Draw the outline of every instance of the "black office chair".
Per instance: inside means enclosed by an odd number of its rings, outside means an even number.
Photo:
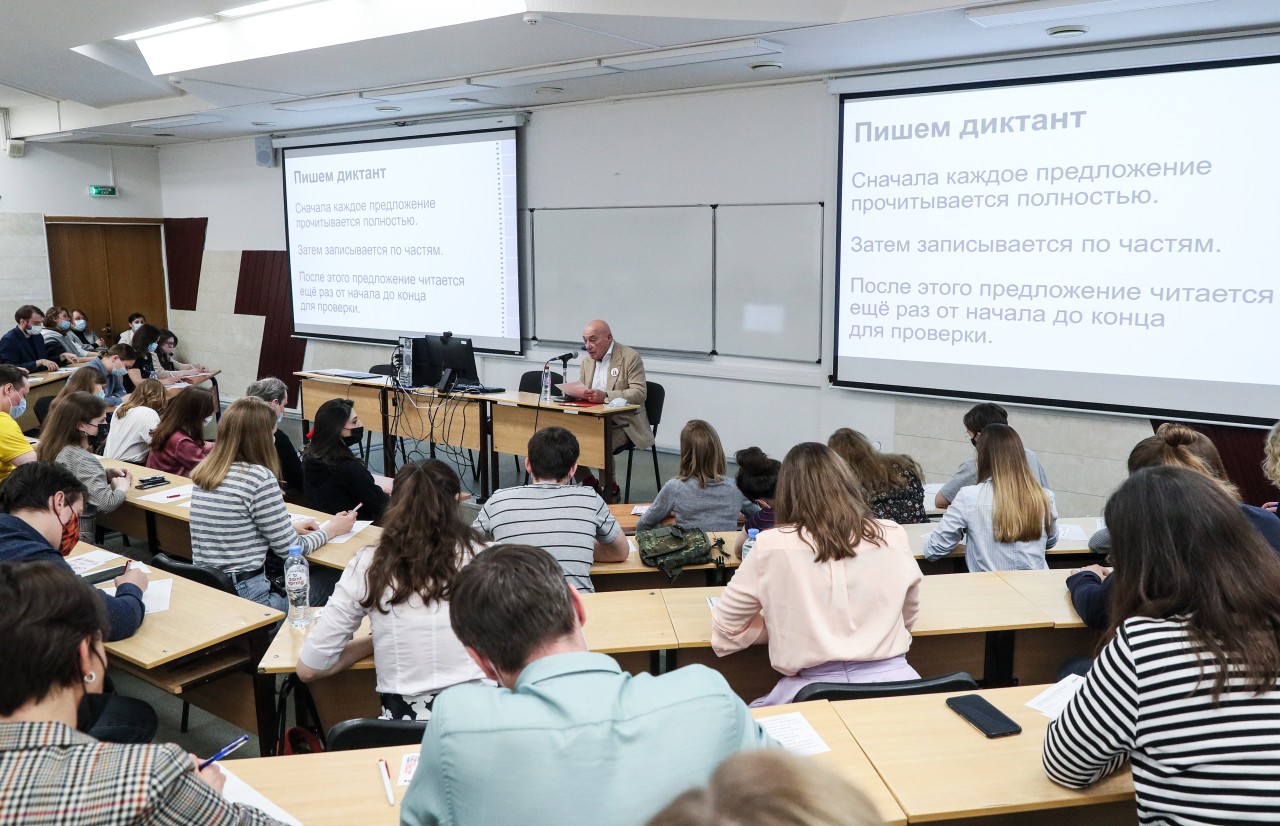
[[[978,683],[966,672],[956,672],[936,677],[875,683],[812,683],[801,689],[794,698],[794,702],[803,702],[813,700],[825,700],[836,701],[978,690]]]
[[[172,557],[165,553],[159,552],[153,556],[150,564],[156,568],[177,577],[188,579],[202,585],[234,595],[238,595],[229,576],[220,570],[204,567]],[[190,703],[184,699],[181,713],[180,730],[183,734],[188,731],[190,708]]]
[[[652,429],[655,439],[662,416],[665,399],[665,390],[662,385],[652,382],[646,382],[647,390],[645,405],[645,412]],[[627,443],[614,451],[614,456],[626,450],[628,457],[628,463],[623,502],[631,502],[630,489],[635,447],[634,443],[628,438]],[[657,456],[656,443],[650,447],[653,462],[655,478],[655,489],[660,489],[662,485]]]
[[[540,393],[542,370],[526,371],[521,376],[517,390],[522,393]],[[552,371],[550,375],[553,387],[564,382],[564,377],[559,373]],[[523,471],[519,456],[513,456],[516,476],[518,479]],[[524,482],[528,484],[528,477],[526,473]]]
[[[418,721],[371,719],[352,719],[338,723],[329,730],[326,740],[328,751],[336,751],[383,747],[418,745],[422,741],[427,723]]]
[[[43,396],[35,401],[34,406],[34,413],[38,422],[42,427],[44,421],[48,414],[51,405],[54,400],[55,396]]]

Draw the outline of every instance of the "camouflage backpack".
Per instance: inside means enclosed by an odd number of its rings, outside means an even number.
[[[723,539],[719,538],[712,542],[706,532],[700,529],[683,529],[673,524],[653,529],[636,532],[636,540],[641,561],[646,566],[660,569],[674,581],[679,577],[684,566],[714,563],[719,568],[724,568]]]

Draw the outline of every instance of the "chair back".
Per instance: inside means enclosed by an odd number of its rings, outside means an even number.
[[[541,393],[541,380],[542,370],[528,371],[522,374],[518,388],[519,392],[528,393]],[[551,371],[551,381],[553,387],[564,382],[564,377],[559,373]]]
[[[646,416],[655,434],[662,417],[662,413],[665,400],[665,390],[662,385],[652,382],[646,382],[647,390],[645,405]]]
[[[237,593],[231,579],[222,571],[197,565],[192,563],[180,560],[161,552],[155,554],[150,564],[157,568],[170,574],[188,579],[202,585],[233,594]]]
[[[43,396],[35,401],[34,406],[34,413],[39,424],[42,425],[54,400],[55,396]]]
[[[328,751],[336,751],[395,746],[416,745],[421,743],[427,723],[419,721],[371,719],[352,719],[338,723],[329,730],[326,740]]]
[[[957,672],[936,677],[875,683],[828,683],[820,682],[807,685],[796,694],[793,702],[802,702],[812,700],[826,700],[835,701],[978,690],[978,683],[966,672]]]

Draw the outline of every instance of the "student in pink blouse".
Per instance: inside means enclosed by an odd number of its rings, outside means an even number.
[[[196,465],[213,450],[214,442],[204,440],[204,427],[212,421],[217,408],[217,402],[210,391],[197,387],[189,387],[180,391],[170,399],[152,433],[150,449],[146,462],[148,467],[183,476],[190,476]]]
[[[922,577],[904,529],[891,521],[875,519],[846,463],[827,446],[810,442],[794,446],[785,458],[778,476],[775,507],[777,528],[760,532],[753,550],[713,608],[713,648],[720,657],[759,642],[768,642],[771,665],[784,676],[770,694],[751,703],[752,707],[790,703],[801,687],[813,682],[878,682],[918,678],[905,657],[911,643],[910,630],[918,613],[918,588]]]

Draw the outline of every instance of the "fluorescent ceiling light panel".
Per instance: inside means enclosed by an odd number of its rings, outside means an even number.
[[[468,93],[487,91],[490,87],[471,83],[467,80],[455,80],[403,86],[362,92],[361,96],[367,100],[396,102],[435,97],[452,96]]]
[[[223,117],[201,114],[185,115],[151,119],[130,123],[130,127],[144,129],[171,128],[200,125],[219,122],[223,121]]]
[[[502,88],[616,73],[621,70],[610,66],[602,66],[600,60],[587,60],[549,66],[490,74],[477,77],[472,80],[490,87]]]
[[[425,2],[421,0],[321,0],[307,4],[282,8],[274,12],[221,21],[216,24],[139,40],[139,47],[153,74],[162,76],[197,69],[433,29],[523,13],[528,5],[520,0],[468,0],[464,2]]]
[[[316,0],[261,0],[263,1],[216,12],[217,17],[235,19],[274,11],[295,6],[316,2]]]
[[[1031,2],[1008,3],[969,9],[964,13],[970,21],[982,27],[997,27],[1030,24],[1037,24],[1095,16],[1209,2],[1213,0],[1031,0]]]
[[[696,46],[676,48],[602,59],[601,65],[627,71],[633,71],[731,59],[781,53],[784,48],[779,44],[761,39],[744,39]]]
[[[115,37],[114,39],[124,41],[139,40],[186,30],[216,22],[216,18],[212,16],[202,16],[187,19]]]
[[[23,139],[29,142],[40,142],[55,143],[75,141],[95,136],[90,133],[71,131],[64,131],[62,132],[52,133],[41,135],[28,136]]]
[[[306,98],[274,104],[272,108],[278,111],[305,112],[371,104],[377,101],[363,97],[358,93],[344,94],[313,98]]]

